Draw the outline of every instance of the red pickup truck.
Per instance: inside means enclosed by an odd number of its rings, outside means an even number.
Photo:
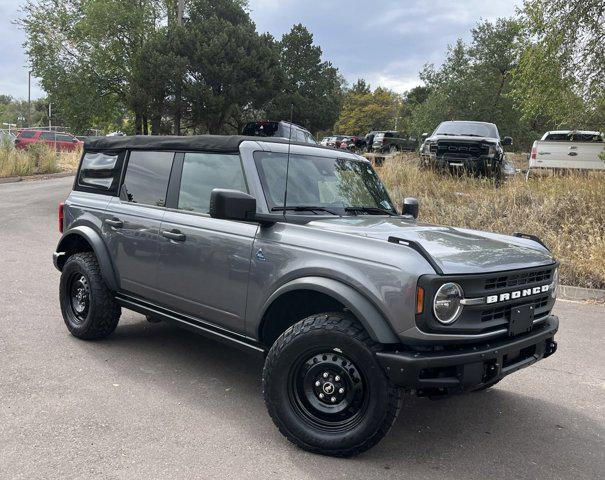
[[[15,141],[15,147],[19,149],[25,149],[31,145],[42,143],[57,151],[73,151],[83,145],[83,143],[71,134],[40,130],[22,130],[17,137]]]

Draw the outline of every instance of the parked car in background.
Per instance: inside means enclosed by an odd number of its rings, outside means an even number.
[[[556,169],[605,170],[605,162],[598,157],[605,149],[604,134],[594,131],[563,130],[546,132],[540,140],[534,142],[530,156],[528,174],[533,169],[547,168]]]
[[[330,143],[333,142],[335,137],[331,137],[325,137],[318,143],[322,146],[326,147],[330,146]]]
[[[340,148],[351,151],[356,152],[365,150],[366,146],[366,141],[365,136],[347,136],[341,141]]]
[[[39,144],[43,144],[57,151],[73,151],[82,146],[83,142],[79,141],[76,137],[70,134],[43,130],[22,130],[17,137],[15,141],[15,147],[19,149],[25,149],[32,145]]]
[[[10,132],[6,130],[0,130],[0,144],[1,146],[8,145],[14,145],[16,139],[16,135],[12,132]]]
[[[381,153],[387,153],[385,152],[394,153],[400,151],[414,151],[417,147],[417,139],[413,137],[407,136],[399,132],[393,131],[387,131],[385,132],[379,132],[375,134],[372,145],[372,149]]]
[[[249,136],[266,137],[275,137],[287,139],[291,139],[293,142],[306,143],[317,145],[317,141],[309,131],[298,125],[289,122],[281,121],[261,121],[257,122],[251,122],[246,125],[243,130],[243,135]]]
[[[513,141],[511,137],[505,137],[501,139],[496,125],[492,123],[469,121],[447,121],[441,123],[432,134],[425,139],[421,154],[423,165],[443,170],[454,171],[462,171],[479,176],[485,176],[498,179],[510,173],[512,168],[507,161],[503,146],[512,145]]]

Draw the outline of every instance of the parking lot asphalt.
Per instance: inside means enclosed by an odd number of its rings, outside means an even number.
[[[77,340],[66,331],[58,305],[58,273],[52,265],[51,254],[58,240],[56,204],[67,196],[73,179],[61,179],[0,185],[0,479],[134,479],[177,478],[266,479],[374,479],[385,478],[442,479],[596,479],[605,477],[605,306],[558,301],[555,311],[561,317],[558,354],[507,378],[490,391],[434,401],[407,397],[394,429],[377,447],[354,459],[336,459],[309,454],[294,447],[281,436],[266,413],[259,383],[263,360],[165,324],[149,324],[141,315],[125,310],[116,332],[107,340],[90,342]]]

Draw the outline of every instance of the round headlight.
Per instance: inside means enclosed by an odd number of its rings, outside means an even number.
[[[551,294],[552,298],[556,298],[559,282],[559,273],[558,268],[556,268],[553,274],[553,280],[551,286]]]
[[[462,310],[462,306],[460,302],[463,297],[463,292],[461,287],[455,283],[446,283],[440,287],[435,295],[433,303],[433,308],[434,314],[438,321],[443,324],[450,324],[456,321]]]

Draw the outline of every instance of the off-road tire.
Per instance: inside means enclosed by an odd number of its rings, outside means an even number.
[[[121,310],[112,293],[107,287],[103,280],[98,262],[93,252],[84,252],[72,255],[67,260],[62,270],[60,285],[60,304],[63,317],[66,325],[71,334],[80,339],[97,339],[106,337],[114,331],[120,319]],[[88,288],[88,303],[85,314],[78,319],[78,314],[74,309],[72,301],[71,283],[75,277],[83,277]]]
[[[348,313],[337,312],[313,315],[293,325],[278,338],[271,348],[266,359],[262,375],[264,399],[270,416],[282,434],[290,441],[301,448],[315,453],[341,457],[354,456],[373,447],[387,434],[397,417],[402,403],[401,390],[389,381],[374,355],[380,346],[372,340],[358,321]],[[323,350],[330,353],[328,361],[338,358],[335,368],[341,360],[344,368],[356,367],[355,373],[360,376],[348,379],[361,382],[364,400],[354,423],[349,424],[339,431],[322,429],[310,423],[292,398],[292,382],[296,383],[296,365],[316,352],[321,360]],[[305,371],[310,372],[315,365],[308,361],[304,366],[312,365]],[[350,364],[345,367],[346,360],[350,360]],[[320,372],[324,367],[320,364]]]

